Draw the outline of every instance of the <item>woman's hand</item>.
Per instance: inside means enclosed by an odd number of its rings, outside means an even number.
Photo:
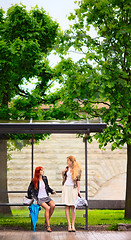
[[[80,181],[77,181],[78,192],[78,196],[81,197],[80,190]]]
[[[79,191],[78,193],[78,197],[82,198],[81,197],[81,195]]]
[[[51,192],[55,195],[56,195],[56,191]]]

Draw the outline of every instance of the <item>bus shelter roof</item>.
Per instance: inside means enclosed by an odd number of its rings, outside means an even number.
[[[72,122],[52,121],[44,121],[40,122],[18,122],[14,123],[10,122],[4,122],[0,123],[0,135],[7,134],[40,134],[49,133],[49,134],[54,133],[65,134],[65,133],[72,134],[70,133],[79,134],[87,134],[97,132],[101,132],[106,128],[106,124],[104,123],[86,123]]]

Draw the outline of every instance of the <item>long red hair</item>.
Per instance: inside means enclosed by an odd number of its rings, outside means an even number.
[[[40,170],[44,169],[42,168],[44,167],[39,166],[35,168],[34,176],[32,180],[34,185],[34,188],[37,189],[38,189],[38,184],[40,176]]]

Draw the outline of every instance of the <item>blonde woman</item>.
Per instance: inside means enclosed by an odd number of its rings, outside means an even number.
[[[75,220],[76,212],[74,208],[74,204],[77,198],[77,196],[80,196],[80,180],[82,171],[81,167],[76,160],[75,157],[70,155],[70,156],[67,157],[67,166],[62,172],[63,179],[62,196],[62,203],[66,205],[65,211],[68,224],[68,231],[71,232],[75,232]],[[70,217],[70,209],[71,211],[72,224],[71,226]]]

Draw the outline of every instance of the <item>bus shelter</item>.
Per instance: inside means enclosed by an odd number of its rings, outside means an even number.
[[[32,137],[31,142],[32,147],[31,162],[31,178],[33,177],[34,167],[34,135],[37,134],[73,134],[82,134],[84,139],[85,145],[85,194],[85,198],[88,202],[88,185],[87,170],[88,172],[87,165],[87,140],[90,133],[102,132],[106,127],[106,123],[83,123],[69,122],[65,123],[58,121],[50,121],[34,122],[30,121],[28,124],[28,122],[20,123],[10,123],[12,122],[6,123],[0,123],[0,138],[3,139],[7,138],[8,140],[8,136],[10,136],[14,134],[31,134]],[[85,210],[86,212],[86,230],[88,230],[88,208],[87,206]],[[1,205],[3,206],[5,204],[0,204]]]

